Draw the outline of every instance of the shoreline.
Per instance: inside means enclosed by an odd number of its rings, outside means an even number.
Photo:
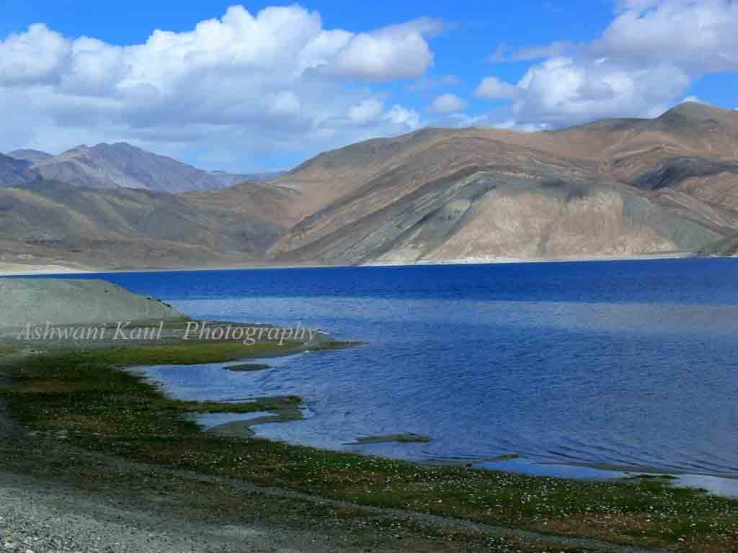
[[[120,369],[127,366],[180,364],[189,362],[212,363],[263,356],[264,351],[253,351],[224,343],[219,347],[191,344],[175,350],[170,345],[62,351],[4,360],[0,372],[10,386],[1,387],[0,410],[7,410],[22,427],[22,445],[34,451],[31,464],[23,449],[11,452],[27,470],[40,470],[39,465],[54,467],[49,478],[57,482],[59,471],[86,472],[88,481],[106,477],[83,460],[93,454],[96,463],[142,463],[150,470],[175,470],[186,478],[226,477],[240,483],[307,494],[348,505],[410,516],[436,517],[513,532],[537,536],[522,551],[551,551],[541,546],[545,536],[578,551],[592,551],[581,540],[610,552],[623,546],[660,547],[681,544],[698,551],[732,535],[738,541],[738,501],[671,486],[659,478],[628,481],[598,482],[525,475],[501,471],[449,466],[428,466],[418,463],[292,445],[258,438],[227,438],[206,434],[185,414],[294,410],[298,398],[275,398],[243,403],[188,402],[166,397],[156,386]],[[426,544],[416,549],[404,542],[400,551],[435,551]],[[60,453],[69,446],[86,453],[69,457]],[[150,478],[142,491],[163,484],[159,477]],[[512,543],[507,540],[492,551],[510,551]],[[466,533],[453,539],[480,540],[476,529],[473,537]],[[470,550],[455,541],[449,551]],[[212,508],[222,509],[225,498],[218,497]],[[573,517],[582,523],[570,526]]]
[[[328,264],[211,266],[160,268],[116,268],[110,269],[95,267],[79,268],[53,264],[45,265],[0,264],[0,277],[33,276],[98,275],[144,273],[172,273],[238,271],[307,269],[308,270],[366,268],[398,268],[440,266],[483,266],[506,265],[523,265],[565,263],[598,263],[700,259],[738,259],[734,256],[713,256],[699,255],[692,252],[670,252],[672,253],[621,256],[539,258],[475,258],[433,261],[419,261],[415,263],[390,263],[372,262],[354,265]]]
[[[30,264],[28,265],[16,263],[0,263],[0,277],[13,276],[57,275],[86,274],[94,272],[88,268],[80,268],[57,264]]]
[[[433,459],[426,459],[395,457],[374,453],[364,453],[357,449],[347,449],[343,448],[329,449],[320,448],[326,451],[335,451],[355,454],[367,457],[378,457],[389,460],[404,461],[426,466],[469,467],[484,470],[505,472],[522,476],[558,478],[575,481],[592,482],[619,481],[624,482],[657,478],[676,488],[702,489],[718,497],[738,499],[738,474],[732,476],[728,475],[694,472],[683,470],[670,470],[646,466],[632,466],[602,463],[536,461],[513,454],[490,458],[471,457],[463,459],[438,457]],[[217,431],[220,426],[228,427],[230,437],[247,438],[254,437],[271,441],[278,441],[259,432],[259,425],[277,422],[299,422],[302,418],[277,420],[242,419],[234,413],[233,420],[208,428],[204,431]],[[358,441],[345,444],[351,446],[358,446],[380,442],[372,437],[372,441]],[[312,447],[295,441],[287,441],[288,444],[300,447]],[[388,440],[386,442],[401,444],[402,440]]]

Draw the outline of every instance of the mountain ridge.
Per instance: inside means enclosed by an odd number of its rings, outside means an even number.
[[[265,184],[247,183],[240,192],[242,197],[249,195],[253,200],[238,206],[219,206],[195,201],[189,195],[128,188],[104,189],[88,188],[51,181],[37,181],[20,187],[0,187],[0,261],[7,263],[39,263],[43,260],[57,264],[69,264],[120,269],[127,268],[160,268],[198,266],[222,266],[258,263],[271,243],[283,232],[284,228],[263,213],[280,213],[281,191]]]
[[[215,190],[235,185],[248,180],[268,180],[279,175],[270,173],[246,174],[233,174],[221,171],[207,171],[196,168],[171,158],[147,151],[124,142],[110,144],[102,143],[93,146],[79,145],[56,156],[35,150],[15,150],[6,156],[27,163],[25,179],[15,179],[14,184],[32,181],[38,179],[54,181],[92,188],[108,189],[121,188],[135,188],[178,193],[199,190]]]
[[[30,170],[45,180],[51,180],[95,188],[136,188],[172,192],[215,189],[235,184],[244,180],[241,176],[222,174],[214,174],[192,167],[168,157],[146,151],[126,143],[118,143],[110,144],[102,143],[91,147],[79,146],[56,156],[36,162]]]
[[[409,263],[449,259],[511,257],[530,259],[572,256],[602,256],[698,250],[738,229],[738,182],[733,160],[738,158],[738,117],[732,112],[685,103],[654,119],[609,119],[561,130],[526,134],[487,128],[447,129],[389,139],[394,142],[367,142],[320,155],[276,181],[308,195],[321,188],[321,182],[341,181],[341,197],[325,197],[313,214],[307,216],[269,250],[273,259],[283,263],[300,263],[312,260],[349,264],[378,262]],[[343,168],[355,167],[356,151],[372,153],[363,157],[360,168],[347,175]],[[398,140],[409,148],[386,148]],[[422,206],[426,211],[419,220],[412,216]],[[448,188],[457,187],[456,194],[447,198]]]
[[[653,119],[606,119],[560,130],[528,133],[482,127],[422,129],[402,136],[372,139],[320,154],[268,183],[246,182],[220,189],[199,188],[174,193],[137,187],[89,187],[56,183],[56,173],[35,170],[49,165],[59,171],[59,156],[32,165],[0,156],[0,173],[15,185],[0,189],[0,249],[90,265],[138,267],[264,265],[335,265],[435,263],[460,260],[591,258],[673,254],[731,255],[738,252],[738,113],[694,104],[683,104]],[[62,155],[61,168],[76,173],[92,150],[100,164],[113,154],[113,169],[120,171],[128,154],[134,164],[125,175],[146,172],[146,178],[156,178],[157,172],[139,164],[135,146],[117,144],[79,148]],[[145,159],[156,164],[161,160],[153,154]],[[142,177],[137,183],[155,186]],[[62,163],[71,158],[72,169]]]

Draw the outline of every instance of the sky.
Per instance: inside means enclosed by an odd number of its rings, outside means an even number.
[[[373,137],[398,135],[427,126],[489,126],[529,132],[563,127],[605,117],[654,117],[686,99],[730,109],[738,108],[738,0],[520,0],[516,2],[427,0],[422,3],[393,1],[304,0],[294,3],[216,1],[128,0],[124,3],[86,0],[0,0],[0,116],[3,122],[0,152],[29,147],[56,154],[80,144],[124,141],[204,168],[241,172],[286,169],[320,152]]]

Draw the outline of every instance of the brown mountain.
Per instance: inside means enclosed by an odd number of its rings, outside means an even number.
[[[527,134],[484,128],[423,130],[404,137],[370,141],[318,156],[275,182],[302,194],[309,215],[274,245],[269,254],[278,263],[327,263],[414,262],[503,257],[540,258],[610,256],[699,251],[738,233],[738,114],[697,104],[684,104],[653,120],[605,120],[560,131]]]
[[[257,264],[263,259],[267,249],[287,228],[281,223],[270,218],[281,212],[280,204],[288,199],[291,193],[265,184],[247,183],[237,188],[241,202],[236,206],[218,202],[216,195],[208,196],[207,201],[198,201],[197,195],[172,194],[136,189],[95,189],[47,181],[36,181],[22,187],[0,188],[0,261],[8,263],[50,263],[111,268],[153,268],[207,266],[227,266]]]
[[[249,182],[219,190],[203,190],[177,194],[122,188],[137,184],[153,187],[172,186],[172,174],[196,187],[198,175],[177,165],[168,173],[156,160],[118,146],[100,146],[70,154],[67,166],[58,157],[38,162],[31,171],[53,166],[68,179],[87,186],[96,173],[85,168],[90,153],[135,179],[100,189],[66,185],[40,179],[28,184],[26,168],[8,165],[9,182],[16,187],[0,189],[0,249],[33,257],[108,267],[148,267],[265,264],[343,264],[436,262],[504,258],[544,259],[683,253],[732,254],[738,252],[738,114],[697,104],[683,104],[655,119],[609,119],[558,131],[525,134],[488,128],[426,129],[400,137],[371,140],[319,155],[269,184]]]
[[[93,188],[109,189],[120,188],[133,188],[169,192],[180,192],[196,190],[214,190],[237,184],[250,178],[246,175],[236,175],[220,172],[208,172],[190,166],[170,158],[149,152],[125,143],[116,144],[99,144],[93,147],[80,146],[56,156],[35,155],[26,150],[10,154],[25,160],[32,161],[33,165],[30,170],[42,179]]]

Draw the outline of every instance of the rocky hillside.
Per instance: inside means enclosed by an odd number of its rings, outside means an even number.
[[[738,114],[695,104],[684,104],[653,120],[607,120],[556,132],[524,134],[490,129],[426,130],[395,139],[370,141],[318,156],[276,182],[301,193],[314,213],[306,217],[272,247],[269,255],[279,263],[405,263],[467,259],[592,257],[701,251],[738,233]]]
[[[289,201],[291,192],[256,183],[245,184],[238,188],[241,204],[217,203],[217,196],[209,196],[207,201],[199,202],[197,196],[178,195],[134,189],[100,190],[47,181],[38,181],[21,187],[0,188],[0,262],[39,264],[44,262],[110,268],[156,268],[198,266],[227,266],[260,263],[268,248],[286,229],[279,216],[283,211],[279,206]]]

